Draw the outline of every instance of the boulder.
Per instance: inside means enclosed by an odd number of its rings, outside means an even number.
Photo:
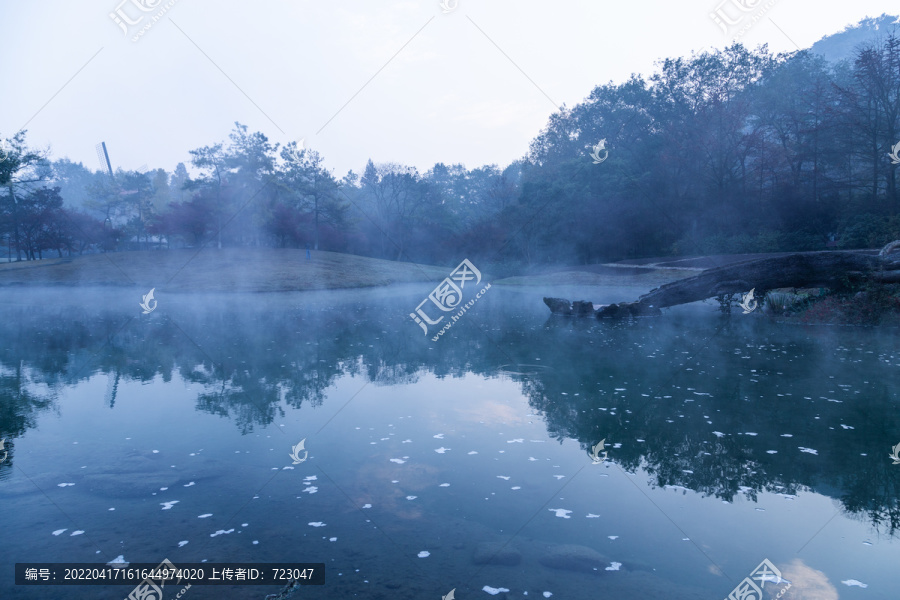
[[[558,298],[548,298],[546,297],[542,299],[546,305],[550,308],[552,314],[567,316],[571,316],[573,312],[571,302],[567,300]]]

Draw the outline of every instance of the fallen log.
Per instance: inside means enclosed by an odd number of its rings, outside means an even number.
[[[740,293],[744,294],[755,288],[757,298],[764,297],[766,291],[779,288],[830,287],[841,287],[850,282],[870,280],[881,283],[900,283],[900,240],[887,244],[880,252],[868,251],[827,251],[798,253],[772,258],[755,259],[706,270],[697,275],[663,285],[641,296],[637,301],[599,306],[592,313],[598,318],[621,318],[631,316],[647,316],[659,314],[661,308],[703,300],[713,297]],[[582,301],[574,303],[558,298],[543,298],[553,314],[573,316],[587,316],[585,306],[592,303]]]

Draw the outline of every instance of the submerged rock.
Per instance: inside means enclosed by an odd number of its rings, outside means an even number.
[[[511,545],[507,545],[497,542],[481,542],[476,548],[472,559],[474,564],[486,564],[510,566],[516,566],[521,562],[522,557],[519,551]]]
[[[565,544],[563,545],[553,545],[549,546],[546,553],[538,560],[541,564],[549,568],[572,571],[587,572],[605,572],[606,567],[610,565],[610,560],[591,548],[578,545]]]

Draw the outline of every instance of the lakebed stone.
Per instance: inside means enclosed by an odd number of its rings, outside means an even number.
[[[498,542],[481,542],[476,548],[473,557],[473,564],[486,564],[510,566],[516,566],[521,562],[522,557],[519,551],[513,546]]]
[[[569,544],[548,546],[546,553],[538,560],[542,565],[554,569],[584,572],[605,572],[606,567],[610,566],[611,560],[589,547]]]

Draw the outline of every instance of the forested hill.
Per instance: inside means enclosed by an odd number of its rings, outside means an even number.
[[[843,31],[823,37],[810,47],[811,52],[821,55],[828,61],[833,63],[843,60],[852,60],[856,57],[854,53],[857,46],[875,41],[879,35],[889,32],[900,22],[900,17],[883,14],[879,17],[863,19],[858,24],[846,27]]]

